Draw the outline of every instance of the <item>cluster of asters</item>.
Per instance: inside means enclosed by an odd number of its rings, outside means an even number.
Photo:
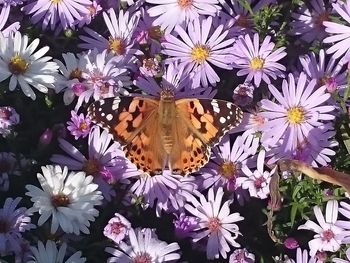
[[[37,175],[37,185],[28,184],[24,194],[7,198],[0,210],[0,256],[14,256],[16,262],[90,262],[82,253],[70,247],[70,241],[87,236],[102,210],[122,195],[124,211],[135,205],[154,211],[157,218],[167,214],[173,216],[173,228],[177,238],[191,241],[192,249],[202,251],[208,260],[218,259],[233,263],[255,262],[255,255],[237,241],[245,234],[240,232],[240,224],[246,219],[232,209],[232,204],[246,205],[253,198],[268,200],[270,180],[276,169],[275,163],[282,158],[301,160],[316,167],[329,165],[338,146],[334,138],[334,119],[344,110],[333,98],[333,94],[343,95],[347,86],[347,64],[350,58],[350,1],[333,1],[311,0],[306,4],[302,1],[297,9],[291,11],[292,20],[287,33],[297,41],[308,43],[319,42],[322,48],[317,52],[305,51],[292,66],[288,62],[286,48],[277,44],[274,29],[262,37],[255,29],[253,14],[266,6],[278,4],[276,0],[137,0],[0,0],[0,83],[5,83],[9,93],[20,91],[35,102],[38,92],[62,97],[65,105],[71,112],[71,119],[66,121],[67,132],[57,137],[59,148]],[[136,92],[157,98],[164,87],[174,90],[176,98],[213,98],[220,90],[223,71],[237,79],[237,87],[231,87],[232,100],[244,110],[244,118],[240,126],[234,129],[214,148],[209,162],[195,174],[183,178],[166,170],[160,175],[150,176],[140,171],[126,158],[121,147],[108,132],[93,124],[85,109],[93,101],[104,98],[131,95]],[[109,254],[108,262],[152,263],[159,262],[183,262],[181,248],[177,242],[168,243],[159,239],[155,229],[135,227],[128,219],[129,213],[115,210],[115,215],[106,224],[103,233],[108,243],[104,252]],[[332,200],[327,203],[324,217],[320,207],[316,206],[313,210],[318,223],[309,220],[298,228],[315,232],[314,238],[308,242],[308,250],[296,249],[294,258],[283,258],[278,262],[324,262],[325,254],[337,251],[350,243],[350,204]],[[79,53],[68,52],[54,58],[46,55],[50,50],[50,46],[43,46],[40,39],[23,33],[21,26],[26,17],[42,34],[49,33],[58,37],[68,32],[77,32]],[[0,152],[0,191],[5,194],[20,176],[24,166],[31,165],[30,157],[7,152]],[[14,127],[21,123],[21,117],[13,106],[0,104],[0,135],[6,140],[13,140],[16,136]],[[52,236],[61,237],[59,242],[28,237],[34,228],[45,228]],[[333,258],[332,263],[350,262],[350,251],[342,258]],[[48,129],[41,139],[43,143],[51,140],[52,135]],[[286,247],[299,247],[296,240],[286,239]],[[83,141],[88,151],[82,152],[76,145],[76,141]],[[18,207],[23,198],[27,199],[30,208]],[[338,221],[338,213],[348,220]],[[256,101],[256,94],[265,94]]]

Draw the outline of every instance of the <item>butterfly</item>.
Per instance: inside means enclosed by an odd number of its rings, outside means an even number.
[[[220,142],[220,140],[231,128],[235,127],[241,122],[243,114],[241,109],[233,103],[222,100],[214,99],[190,98],[176,99],[173,91],[165,89],[160,93],[160,99],[147,98],[139,96],[131,97],[117,97],[104,99],[93,102],[88,108],[88,113],[94,123],[107,129],[122,146],[127,158],[141,170],[151,175],[161,174],[166,167],[174,174],[186,175],[197,171],[209,161],[211,148]]]

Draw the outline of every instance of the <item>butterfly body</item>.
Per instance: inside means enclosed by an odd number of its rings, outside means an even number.
[[[173,91],[165,90],[161,93],[160,100],[141,97],[124,97],[110,98],[94,102],[89,107],[88,112],[94,122],[107,129],[123,147],[126,157],[140,169],[152,175],[161,174],[164,169],[168,168],[174,173],[184,175],[197,171],[209,161],[211,148],[218,143],[223,135],[240,123],[242,116],[242,110],[232,103],[221,100],[188,98],[182,99],[175,99]]]

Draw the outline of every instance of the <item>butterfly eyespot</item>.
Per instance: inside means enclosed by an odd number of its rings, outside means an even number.
[[[190,162],[193,162],[194,160],[194,158],[192,156],[190,159]]]
[[[142,154],[141,159],[143,161],[145,161],[145,158]]]
[[[136,151],[138,147],[137,145],[133,145],[131,148],[132,151]]]
[[[137,155],[140,155],[141,153],[141,149],[139,148],[136,152]]]
[[[196,158],[198,155],[198,154],[195,150],[193,153]]]

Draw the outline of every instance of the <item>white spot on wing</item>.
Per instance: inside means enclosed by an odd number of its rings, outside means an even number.
[[[106,117],[107,120],[110,121],[113,119],[113,115],[112,114],[108,114]]]
[[[214,112],[219,113],[220,111],[219,105],[218,104],[216,100],[212,100],[211,103],[211,104],[213,108]]]
[[[228,102],[227,102],[226,106],[227,104],[227,108],[231,109],[232,105],[232,103]]]
[[[219,120],[220,122],[220,123],[224,124],[226,122],[226,118],[222,117],[221,116]]]
[[[112,106],[112,110],[115,111],[118,109],[120,101],[120,98],[115,98],[113,101]]]

